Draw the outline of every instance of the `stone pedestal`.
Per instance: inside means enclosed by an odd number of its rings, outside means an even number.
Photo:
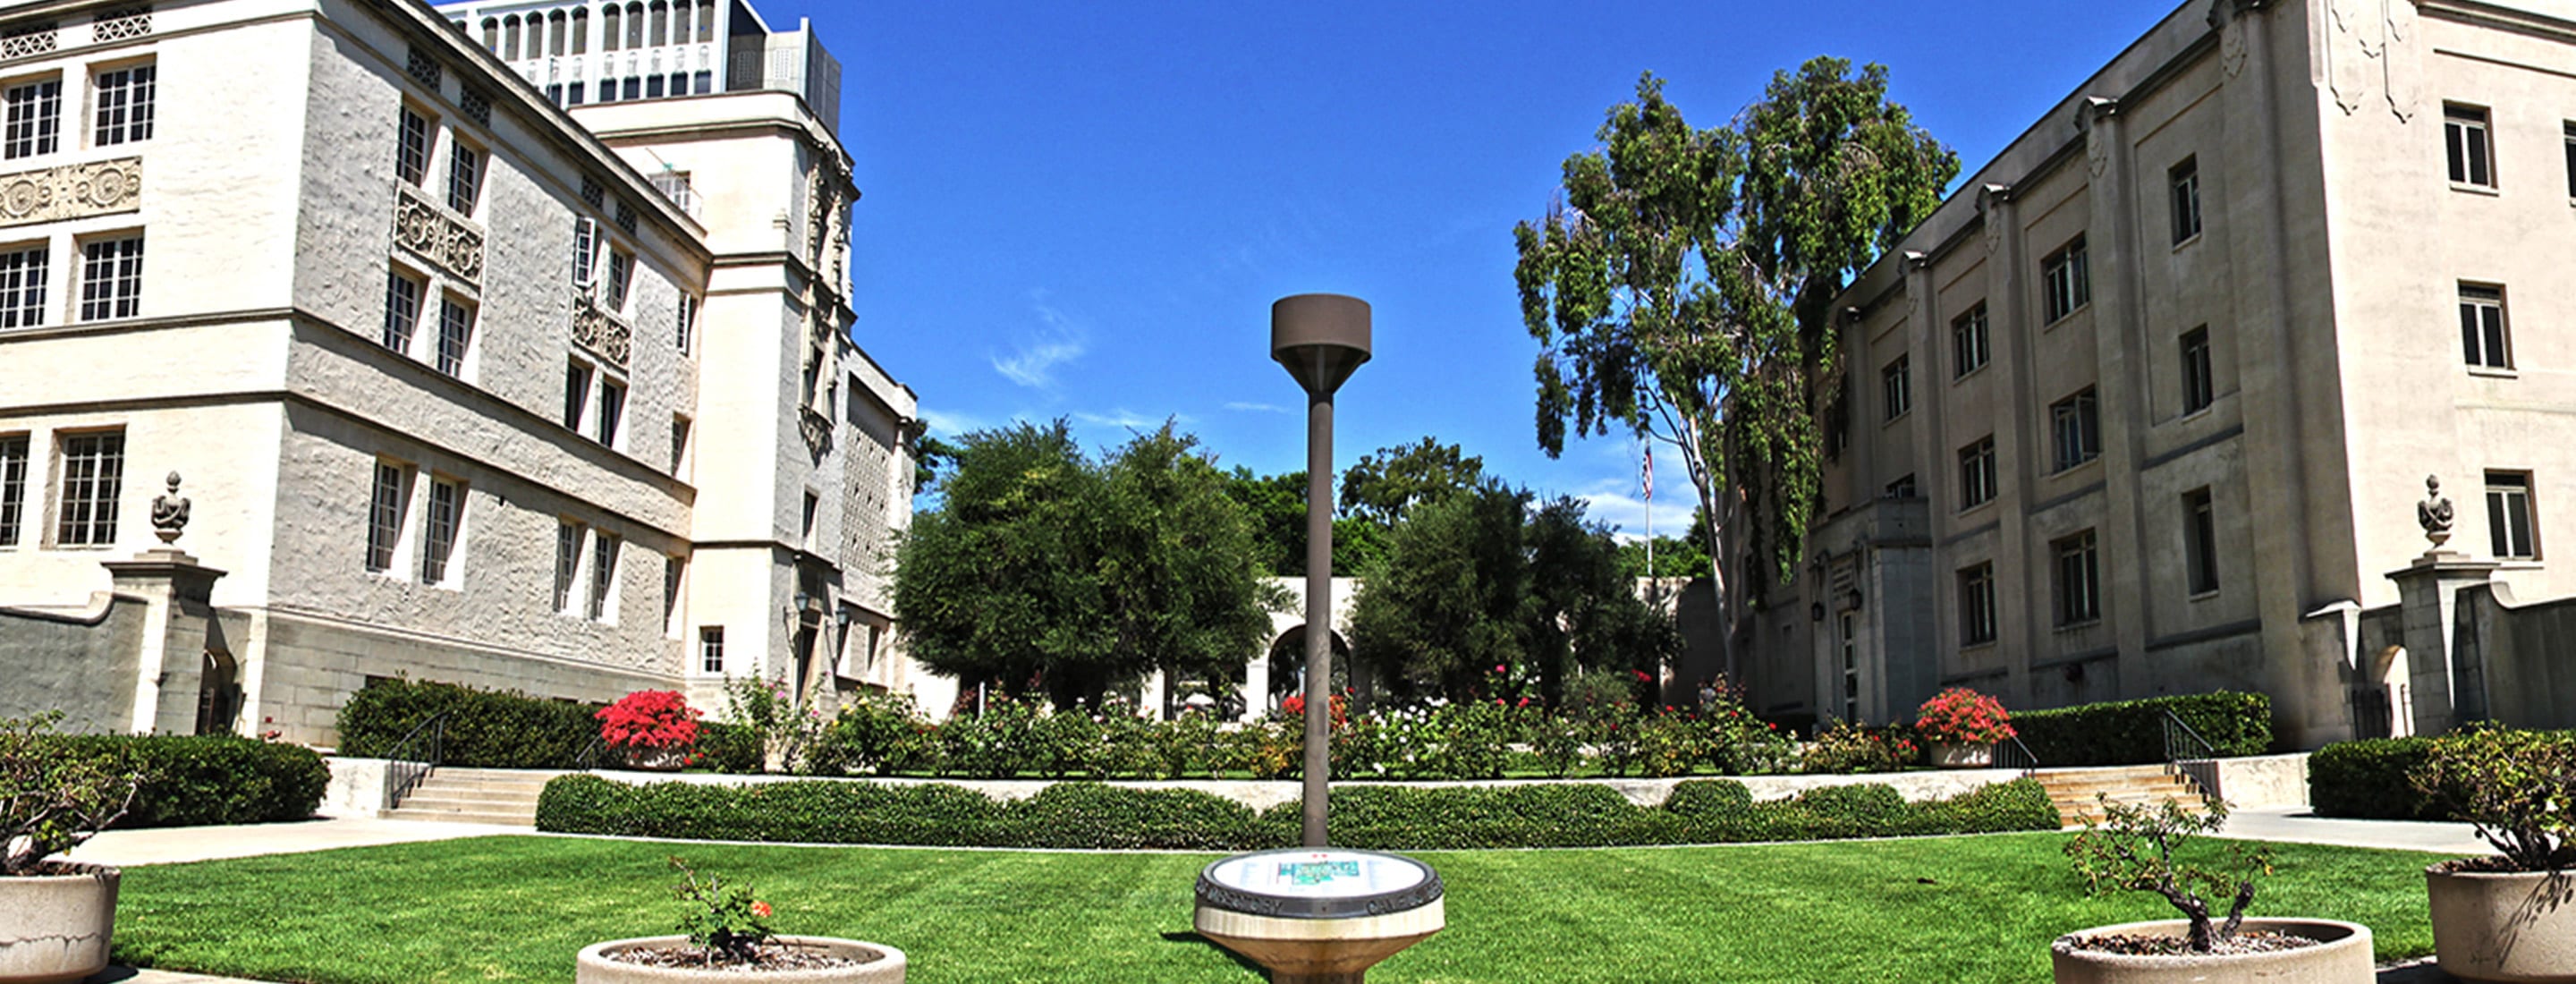
[[[130,730],[141,733],[191,734],[195,730],[200,677],[214,613],[210,602],[211,586],[227,572],[200,565],[194,556],[167,546],[143,552],[131,560],[101,562],[111,573],[115,592],[145,599],[147,612],[140,641]]]
[[[2401,591],[2401,629],[2408,660],[2414,734],[2444,734],[2462,720],[2484,714],[2483,687],[2476,667],[2462,663],[2456,608],[2461,590],[2489,585],[2498,563],[2471,559],[2463,554],[2436,548],[2419,557],[2411,566],[2388,574]]]
[[[1270,675],[1270,660],[1266,651],[1258,657],[1245,663],[1245,684],[1242,689],[1242,721],[1252,722],[1261,720],[1269,711]]]

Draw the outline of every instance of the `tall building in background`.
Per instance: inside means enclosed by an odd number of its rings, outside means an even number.
[[[2548,642],[2546,599],[2576,595],[2576,568],[2551,563],[2576,473],[2576,291],[2563,271],[2576,249],[2576,6],[2424,0],[2190,0],[2062,100],[1860,278],[1838,303],[1847,372],[1828,427],[1827,516],[1807,545],[1805,566],[1737,627],[1760,710],[1872,721],[1904,720],[1940,686],[1971,685],[2023,708],[2229,689],[2270,693],[2280,740],[2302,748],[2355,734],[2433,732],[2477,716],[2562,728],[2576,720],[2576,655]]]
[[[919,673],[891,644],[888,538],[909,522],[916,398],[853,342],[847,278],[851,161],[836,136],[838,67],[807,30],[774,34],[744,4],[423,5],[405,0],[214,0],[207,2],[30,4],[0,28],[0,606],[0,715],[61,706],[86,727],[264,731],[327,745],[337,707],[370,677],[404,676],[593,701],[648,687],[683,689],[713,708],[724,677],[783,678],[818,702],[863,685],[912,692],[943,708],[954,685]],[[193,509],[180,546],[213,575],[200,596],[143,604],[124,562],[155,543],[148,506],[174,470]]]

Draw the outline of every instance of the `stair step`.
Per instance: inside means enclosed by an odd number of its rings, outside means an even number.
[[[460,823],[474,823],[524,828],[533,827],[533,816],[509,813],[416,810],[406,807],[388,811],[383,814],[384,819]]]
[[[539,802],[533,797],[525,798],[464,797],[416,794],[402,798],[399,807],[426,810],[457,810],[499,812],[523,812],[533,815]]]

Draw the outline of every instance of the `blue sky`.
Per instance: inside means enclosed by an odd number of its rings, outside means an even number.
[[[1520,325],[1511,274],[1513,223],[1545,212],[1564,157],[1590,148],[1602,115],[1652,69],[1695,125],[1718,125],[1758,95],[1771,73],[1821,53],[1888,64],[1895,96],[1972,171],[2174,7],[2162,2],[1741,3],[1097,2],[765,3],[761,13],[781,30],[809,16],[845,68],[841,135],[856,161],[853,272],[858,341],[917,394],[937,433],[1066,416],[1094,448],[1173,416],[1223,461],[1268,473],[1303,467],[1302,394],[1267,356],[1268,304],[1295,292],[1345,292],[1375,306],[1375,357],[1340,393],[1337,468],[1370,450],[1433,435],[1483,457],[1489,471],[1544,493],[1588,496],[1597,517],[1639,532],[1636,446],[1624,435],[1583,441],[1551,461],[1535,445],[1532,404],[1534,344]],[[1656,531],[1679,532],[1691,498],[1678,461],[1658,456]]]

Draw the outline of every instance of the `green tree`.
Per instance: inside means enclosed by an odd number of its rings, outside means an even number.
[[[1272,576],[1301,577],[1306,573],[1306,472],[1300,471],[1262,477],[1239,465],[1228,476],[1227,495],[1246,508],[1253,535],[1253,553],[1262,570]],[[1386,528],[1372,521],[1347,515],[1334,517],[1333,567],[1339,576],[1356,576],[1383,553],[1387,535]]]
[[[1726,128],[1694,129],[1663,96],[1661,79],[1642,76],[1635,101],[1613,107],[1597,134],[1603,148],[1566,159],[1561,198],[1541,220],[1516,226],[1516,277],[1525,325],[1542,349],[1536,364],[1538,441],[1550,455],[1560,454],[1570,426],[1576,436],[1606,434],[1614,426],[1679,451],[1710,522],[1706,548],[1722,614],[1731,611],[1724,559],[1735,546],[1787,574],[1818,506],[1822,440],[1820,394],[1841,390],[1830,303],[1852,278],[1936,206],[1942,189],[1957,172],[1957,159],[1886,98],[1887,71],[1874,63],[1854,73],[1845,59],[1819,58],[1775,75],[1765,94]],[[1721,633],[1728,670],[1734,671],[1729,633]]]
[[[1104,535],[1097,563],[1116,651],[1137,655],[1145,666],[1176,675],[1240,682],[1245,655],[1259,652],[1268,641],[1270,609],[1285,605],[1285,594],[1264,580],[1256,566],[1254,537],[1243,508],[1228,496],[1228,477],[1198,451],[1196,438],[1179,434],[1168,420],[1159,430],[1138,435],[1106,462],[1105,498],[1099,517]],[[1056,696],[1098,699],[1098,688]]]
[[[1369,666],[1399,699],[1438,694],[1454,700],[1468,699],[1492,665],[1520,663],[1524,651],[1527,562],[1521,536],[1527,495],[1488,480],[1474,489],[1423,504],[1392,530],[1384,557],[1367,570],[1354,602],[1348,639],[1354,659]]]
[[[1645,670],[1652,673],[1680,654],[1678,625],[1638,596],[1636,575],[1626,570],[1626,557],[1606,525],[1588,519],[1582,502],[1567,496],[1544,502],[1528,516],[1523,535],[1527,558],[1525,621],[1527,660],[1539,672],[1541,693],[1551,706],[1562,703],[1567,678],[1582,670]]]
[[[1383,448],[1363,456],[1342,474],[1338,506],[1340,515],[1368,520],[1388,529],[1396,526],[1414,506],[1477,488],[1485,476],[1481,457],[1465,455],[1459,445],[1439,443],[1427,435],[1415,444]]]

